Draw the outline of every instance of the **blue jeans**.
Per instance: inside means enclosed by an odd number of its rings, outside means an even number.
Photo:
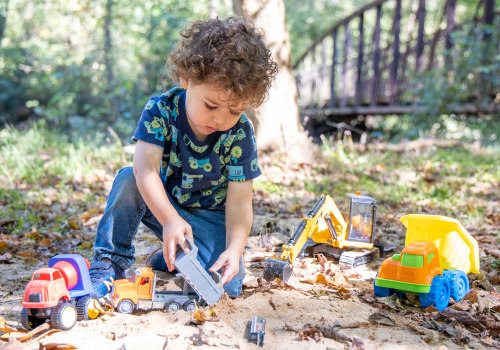
[[[109,196],[104,214],[98,225],[94,248],[95,253],[94,261],[99,261],[103,258],[107,258],[115,262],[124,270],[128,269],[135,261],[133,239],[138,229],[140,222],[144,223],[161,241],[163,229],[161,225],[146,205],[137,187],[132,167],[125,167],[119,171],[115,179]],[[208,270],[226,248],[225,212],[196,208],[184,208],[178,205],[174,198],[170,200],[180,216],[191,225],[195,244],[198,248],[198,259],[203,267]],[[242,257],[241,256],[239,272],[231,281],[223,287],[230,297],[237,297],[241,293],[243,279],[245,275],[245,270]]]

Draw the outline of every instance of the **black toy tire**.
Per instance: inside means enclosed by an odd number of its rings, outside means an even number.
[[[77,315],[77,320],[79,321],[92,319],[89,315],[89,309],[88,311],[89,306],[93,301],[98,302],[96,297],[92,295],[88,295],[83,297],[78,300],[76,305]]]
[[[196,309],[196,305],[195,301],[191,300],[187,301],[183,304],[183,309],[188,312],[194,311]]]
[[[126,314],[130,314],[134,311],[135,307],[134,303],[129,299],[122,299],[118,304],[116,310],[120,313]]]
[[[34,329],[35,328],[46,322],[46,320],[42,318],[39,318],[32,316],[29,315],[29,311],[27,308],[23,308],[21,314],[21,323],[24,328],[28,330]]]
[[[50,319],[51,324],[53,328],[64,330],[68,330],[72,328],[76,324],[77,318],[77,311],[75,307],[71,304],[67,302],[60,301],[56,306],[52,308]]]
[[[181,307],[180,303],[174,300],[167,303],[166,309],[169,311],[173,311],[173,312],[177,311],[181,309]]]

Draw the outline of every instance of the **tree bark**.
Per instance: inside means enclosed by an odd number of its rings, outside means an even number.
[[[297,89],[290,62],[291,53],[289,35],[285,20],[285,9],[283,0],[233,0],[233,8],[236,15],[242,15],[252,21],[256,27],[264,29],[265,35],[264,39],[266,46],[271,50],[274,60],[278,63],[279,72],[269,92],[269,99],[257,108],[248,111],[248,115],[254,124],[259,152],[266,154],[275,153],[287,154],[289,159],[300,162],[311,158],[312,144],[308,139],[299,120],[299,110],[297,102]]]

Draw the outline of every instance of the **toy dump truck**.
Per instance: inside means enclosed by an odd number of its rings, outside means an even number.
[[[384,261],[374,281],[374,295],[381,297],[388,296],[396,292],[400,298],[405,292],[418,294],[421,306],[425,308],[434,305],[440,312],[448,306],[450,297],[457,301],[462,300],[469,290],[469,280],[467,274],[470,272],[479,273],[479,249],[476,241],[457,220],[447,217],[432,215],[411,214],[401,217],[400,220],[407,229],[405,247],[402,252]]]
[[[220,281],[220,275],[215,272],[212,278],[201,265],[196,258],[198,249],[189,239],[188,241],[191,249],[188,255],[179,250],[174,264],[179,272],[178,276],[182,276],[184,280],[183,291],[156,291],[156,276],[152,270],[148,267],[138,267],[129,279],[116,280],[114,283],[114,289],[111,298],[111,302],[118,312],[123,313],[131,313],[136,310],[166,309],[170,311],[177,311],[182,308],[187,311],[194,311],[196,303],[204,302],[211,307],[219,300],[223,293],[223,289],[218,284]]]
[[[95,319],[99,314],[99,310],[94,303],[99,303],[94,296],[89,274],[89,264],[87,260],[78,254],[60,254],[50,259],[47,268],[42,268],[35,271],[25,290],[25,297],[22,303],[21,324],[27,329],[35,328],[49,320],[52,326],[57,329],[68,330],[74,326],[77,320]]]
[[[361,195],[359,192],[355,194],[348,194],[350,200],[349,221],[345,221],[340,211],[331,197],[323,194],[306,217],[302,219],[294,234],[283,248],[282,254],[266,260],[263,278],[269,281],[278,278],[286,282],[292,274],[292,264],[308,240],[334,248],[344,249],[340,256],[340,264],[354,267],[369,262],[371,257],[371,252],[367,250],[354,252],[346,251],[345,248],[373,249],[373,235],[377,205],[375,200],[369,196]]]

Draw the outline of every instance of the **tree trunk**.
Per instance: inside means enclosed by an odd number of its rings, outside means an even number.
[[[6,26],[6,23],[8,11],[8,6],[9,0],[5,0],[1,2],[0,3],[0,49],[2,46],[2,41],[4,34]]]
[[[289,35],[285,20],[285,9],[283,0],[233,0],[234,11],[236,15],[242,15],[252,21],[256,27],[264,29],[265,35],[264,39],[266,46],[271,50],[274,60],[278,63],[279,72],[269,92],[269,99],[257,108],[251,110],[247,113],[254,124],[259,153],[278,153],[287,154],[291,160],[300,161],[311,159],[312,144],[308,139],[299,120],[299,110],[297,102],[297,89],[290,62],[291,53]]]

